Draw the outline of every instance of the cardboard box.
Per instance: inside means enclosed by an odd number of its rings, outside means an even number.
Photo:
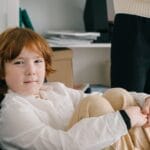
[[[72,59],[72,50],[68,49],[63,49],[65,50],[57,50],[53,52],[54,56],[52,58],[52,64],[53,68],[57,71],[53,73],[48,76],[47,79],[49,81],[56,81],[63,82],[66,86],[71,87],[73,87],[73,76]]]

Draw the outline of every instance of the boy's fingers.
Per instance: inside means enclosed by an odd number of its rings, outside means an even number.
[[[150,114],[150,97],[149,97],[145,99],[145,102],[142,108],[142,112],[145,114]]]
[[[144,106],[142,109],[142,113],[145,114],[150,114],[150,112],[149,108],[150,110],[149,106]]]
[[[143,127],[145,128],[150,127],[150,116],[147,116],[147,121]]]

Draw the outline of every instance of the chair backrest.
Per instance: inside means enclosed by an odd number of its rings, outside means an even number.
[[[4,96],[3,92],[6,86],[5,83],[5,81],[1,80],[0,81],[0,109],[1,107],[1,103],[4,97]],[[0,150],[1,150],[1,149],[0,148]]]

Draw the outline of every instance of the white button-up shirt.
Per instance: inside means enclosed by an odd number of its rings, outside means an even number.
[[[12,150],[19,150],[23,149],[32,150],[99,150],[104,148],[110,145],[115,142],[128,132],[125,124],[119,112],[110,113],[103,116],[97,117],[93,117],[84,119],[79,122],[66,132],[65,129],[76,107],[81,99],[87,95],[80,91],[68,88],[60,83],[49,83],[41,89],[40,94],[42,98],[37,98],[34,96],[22,96],[9,90],[2,102],[2,107],[0,111],[0,143],[5,149]],[[142,105],[144,99],[147,94],[142,94],[132,93],[137,100]]]

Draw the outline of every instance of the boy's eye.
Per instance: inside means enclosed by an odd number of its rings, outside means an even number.
[[[43,61],[43,59],[38,59],[33,62],[37,63],[42,63]]]
[[[44,59],[42,58],[38,58],[33,61],[36,63],[40,63],[44,62]]]
[[[15,61],[14,64],[24,64],[24,61],[20,61],[22,60],[18,61]]]

